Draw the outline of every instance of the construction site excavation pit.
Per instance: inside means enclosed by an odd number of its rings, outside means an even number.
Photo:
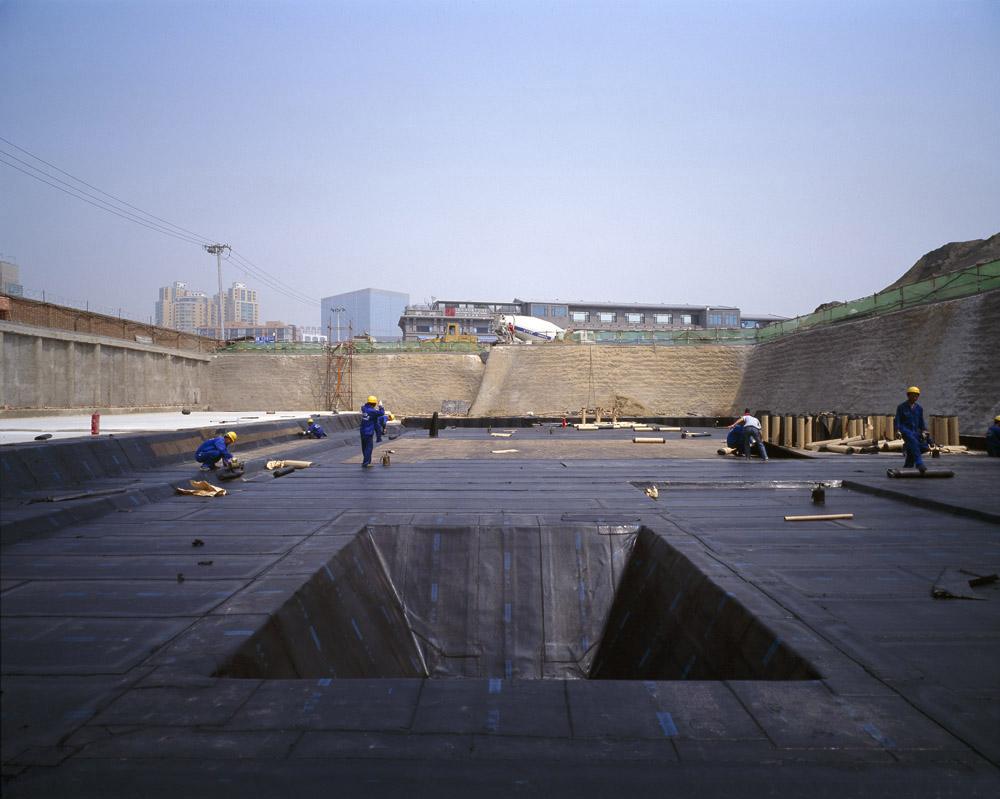
[[[438,678],[644,680],[818,680],[818,672],[743,604],[656,532],[639,525],[592,525],[540,527],[454,527],[370,526],[345,539],[342,548],[236,648],[213,674],[218,677],[268,679],[329,678]]]

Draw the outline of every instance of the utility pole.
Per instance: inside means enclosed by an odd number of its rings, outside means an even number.
[[[217,255],[218,282],[219,339],[221,343],[225,344],[224,311],[224,300],[223,291],[222,268],[221,263],[223,250],[231,250],[230,246],[226,244],[203,245],[207,253]]]
[[[339,343],[341,339],[340,330],[340,314],[347,309],[343,307],[334,307],[329,309],[332,314],[336,314],[336,341]]]

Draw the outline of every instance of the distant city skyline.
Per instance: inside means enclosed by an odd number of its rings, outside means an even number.
[[[988,237],[1000,221],[1000,119],[1000,4],[988,0],[836,2],[527,2],[442,4],[428,0],[254,3],[0,0],[0,163],[0,253],[19,266],[25,291],[99,305],[145,321],[158,288],[176,280],[205,288],[215,285],[215,260],[201,244],[230,243],[223,281],[256,284],[265,317],[315,325],[321,298],[373,286],[408,294],[416,302],[443,295],[500,301],[525,296],[564,302],[731,304],[751,313],[795,316],[826,302],[866,296],[892,283],[923,254],[947,243]]]

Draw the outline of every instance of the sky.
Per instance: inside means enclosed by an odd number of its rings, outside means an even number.
[[[319,325],[319,297],[369,287],[407,292],[415,303],[437,298],[500,301],[512,299],[736,305],[746,313],[801,314],[823,302],[861,297],[889,285],[926,252],[950,242],[984,238],[1000,229],[1000,1],[580,2],[403,1],[0,0],[0,138],[0,158],[38,164],[23,149],[78,179],[197,235],[183,241],[114,216],[0,163],[0,257],[17,262],[26,289],[147,320],[160,287],[178,279],[211,294],[217,285],[215,260],[198,242],[224,242],[290,290],[279,291],[242,271],[235,258],[223,262],[225,283],[241,280],[259,289],[262,319]]]

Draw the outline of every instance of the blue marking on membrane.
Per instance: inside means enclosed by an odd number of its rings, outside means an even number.
[[[355,633],[359,641],[363,640],[362,634],[353,616],[351,619],[351,623]]]
[[[432,540],[432,551],[436,552],[440,551],[441,539],[441,533],[435,533]]]
[[[309,628],[311,636],[318,651],[322,651],[322,647],[319,638],[314,628],[311,624]]]
[[[581,534],[577,531],[575,538],[575,547],[577,551],[580,551],[582,547],[582,539]]]
[[[508,680],[512,678],[512,660],[505,660],[505,675]]]
[[[694,664],[696,660],[696,655],[692,655],[687,662],[684,667],[681,674],[681,679],[686,679]]]
[[[504,608],[504,623],[510,623],[512,615],[512,608],[511,603],[505,603]]]
[[[497,708],[487,711],[486,724],[487,729],[492,732],[496,732],[500,726],[500,712]]]
[[[585,654],[589,649],[589,639],[585,636],[581,640],[582,650]]]
[[[332,680],[329,678],[322,678],[317,681],[317,686],[322,687],[327,687],[331,684]]]
[[[669,607],[669,611],[673,612],[681,599],[683,595],[683,590],[679,590]]]
[[[356,565],[357,569],[362,576],[364,576],[365,572],[359,558],[354,554],[353,559]]]
[[[862,725],[862,729],[867,733],[877,742],[884,747],[890,749],[895,748],[896,744],[893,739],[885,735],[873,724],[871,722]]]
[[[92,716],[95,711],[90,708],[79,708],[65,713],[63,718],[67,720],[77,720],[86,719]]]
[[[585,587],[583,581],[578,582],[578,599],[582,602],[585,598]]]
[[[223,632],[224,636],[231,637],[248,637],[253,635],[254,631],[252,630],[239,629],[237,630],[227,630]]]
[[[277,594],[284,593],[284,590],[280,589],[261,589],[252,593],[268,595],[269,594]]]
[[[641,669],[651,653],[651,647],[647,647],[644,653],[637,666],[637,668]]]
[[[504,570],[509,572],[511,567],[511,556],[510,552],[504,552]]]
[[[497,694],[501,693],[502,687],[502,680],[498,678],[490,678],[489,681],[488,690],[490,694]]]
[[[164,596],[164,592],[136,592],[135,595],[137,597],[143,597],[143,598]]]
[[[668,712],[657,712],[656,715],[659,723],[663,732],[666,737],[674,737],[678,735],[678,731],[670,713]]]
[[[782,641],[781,637],[776,637],[773,641],[768,649],[762,659],[762,665],[766,666],[776,652]]]
[[[324,570],[328,577],[331,582],[335,582],[335,578],[333,574],[328,565],[324,564]]]
[[[629,618],[631,614],[631,610],[626,611],[619,625],[619,631],[623,628]]]
[[[436,602],[438,598],[438,583],[431,583],[431,601]]]

